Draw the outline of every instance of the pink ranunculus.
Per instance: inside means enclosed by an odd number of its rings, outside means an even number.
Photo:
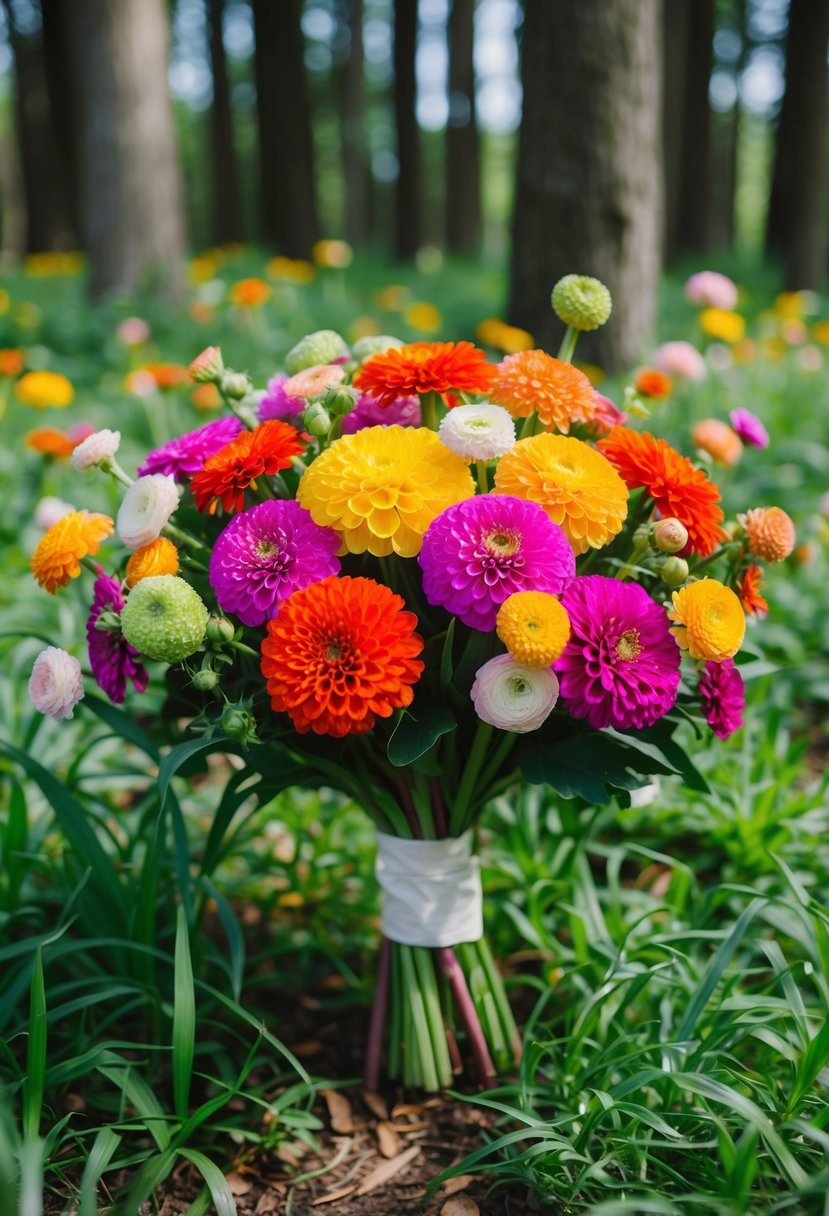
[[[62,649],[50,646],[40,653],[34,663],[28,686],[29,695],[37,710],[43,714],[58,719],[68,719],[73,717],[74,708],[84,695],[81,667],[79,661]]]

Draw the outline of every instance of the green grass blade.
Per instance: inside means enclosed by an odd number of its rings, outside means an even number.
[[[172,1049],[172,1067],[175,1113],[183,1122],[187,1115],[195,1045],[196,1004],[187,919],[184,907],[180,905],[177,912],[177,923],[174,972],[174,1003]]]
[[[221,1170],[203,1154],[195,1150],[185,1149],[180,1149],[180,1154],[192,1163],[200,1172],[210,1192],[216,1212],[216,1216],[237,1216],[237,1208],[227,1180]]]
[[[27,1073],[23,1088],[23,1135],[25,1140],[35,1140],[39,1135],[42,1111],[46,1065],[47,1018],[42,950],[37,949],[30,987],[30,1007],[28,1029],[27,1060]]]
[[[133,1216],[171,1172],[176,1160],[176,1153],[169,1149],[159,1154],[151,1157],[145,1161],[132,1183],[127,1197],[119,1211]]]
[[[97,1187],[121,1139],[119,1135],[109,1127],[103,1127],[97,1134],[84,1167],[80,1187],[78,1216],[98,1216]]]
[[[20,1152],[20,1182],[19,1203],[17,1216],[42,1216],[45,1185],[44,1178],[45,1143],[39,1136],[25,1139]]]
[[[6,1092],[0,1088],[0,1194],[10,1195],[14,1194],[19,1180],[19,1175],[17,1159],[18,1143],[17,1131]]]
[[[112,1053],[107,1053],[107,1062],[97,1066],[97,1070],[120,1089],[126,1102],[135,1108],[139,1116],[145,1121],[148,1131],[162,1151],[167,1150],[172,1139],[167,1123],[167,1118],[157,1098],[144,1080],[134,1070],[131,1064]]]
[[[676,1032],[677,1039],[682,1042],[690,1039],[696,1022],[722,978],[751,921],[767,900],[758,897],[742,912],[730,933],[711,959],[703,980],[689,1004],[684,1017]]]
[[[87,692],[84,698],[84,708],[92,711],[119,736],[138,748],[157,763],[160,761],[160,752],[151,738],[125,711],[95,695]]]

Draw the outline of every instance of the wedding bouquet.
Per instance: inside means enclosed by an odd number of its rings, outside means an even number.
[[[763,611],[758,560],[781,561],[794,545],[791,521],[778,507],[756,507],[726,526],[717,487],[707,473],[660,438],[625,425],[627,418],[570,363],[578,332],[603,324],[612,307],[607,290],[594,279],[568,275],[553,292],[553,306],[566,327],[558,359],[536,349],[509,354],[497,366],[469,341],[403,343],[391,337],[363,338],[351,348],[332,330],[307,335],[261,392],[209,347],[190,366],[194,381],[216,384],[227,410],[222,416],[149,452],[133,479],[118,464],[119,432],[102,429],[81,442],[71,457],[78,471],[96,467],[126,486],[117,518],[75,509],[52,523],[30,560],[35,579],[52,594],[89,567],[95,581],[86,632],[91,676],[116,704],[148,687],[147,661],[167,664],[169,703],[220,748],[242,751],[248,767],[282,784],[331,785],[357,801],[377,824],[377,875],[384,892],[383,934],[366,1060],[366,1082],[376,1089],[383,1055],[389,1076],[434,1091],[460,1071],[464,1042],[484,1083],[515,1064],[521,1041],[484,933],[473,828],[487,803],[524,782],[545,783],[562,796],[598,802],[646,784],[655,773],[681,773],[691,784],[703,781],[673,735],[682,717],[701,717],[723,738],[740,724],[744,687],[733,658],[743,644],[746,614]],[[86,678],[76,657],[50,646],[35,661],[29,691],[39,710],[70,718]],[[117,545],[103,567],[94,560],[110,536]]]

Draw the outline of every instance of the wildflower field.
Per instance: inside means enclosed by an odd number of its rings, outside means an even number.
[[[562,350],[546,352],[500,317],[502,274],[427,252],[405,273],[325,241],[311,264],[228,247],[192,259],[187,299],[174,307],[134,297],[89,307],[77,258],[42,254],[0,292],[2,559],[0,653],[0,1213],[367,1213],[825,1214],[829,1187],[829,825],[826,708],[829,697],[829,301],[806,292],[782,294],[759,268],[730,265],[728,278],[692,266],[663,285],[659,342],[630,374],[610,380],[582,358],[579,332],[603,321],[611,301],[559,293]],[[422,915],[394,846],[439,844],[473,839],[482,867],[454,855],[464,923],[444,941],[438,928],[458,911],[439,905],[428,942],[388,932],[392,919]],[[362,664],[345,678],[324,674],[344,658],[345,639]],[[395,469],[395,496],[365,470]]]

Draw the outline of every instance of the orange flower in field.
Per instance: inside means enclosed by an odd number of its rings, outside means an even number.
[[[734,466],[739,460],[743,450],[743,444],[738,434],[727,424],[720,419],[704,419],[695,426],[692,432],[692,439],[697,448],[709,454],[715,462],[728,466]]]
[[[240,308],[257,308],[265,304],[271,295],[271,288],[265,281],[259,278],[252,277],[237,281],[231,286],[228,297],[231,304]]]
[[[51,594],[80,574],[80,560],[88,555],[96,555],[103,539],[112,534],[114,527],[113,521],[107,516],[82,510],[70,512],[56,523],[45,533],[31,557],[30,566],[33,574],[38,583]]]
[[[770,562],[782,561],[792,553],[796,540],[794,524],[788,514],[779,507],[754,508],[738,518],[745,529],[750,551],[753,555]]]
[[[668,397],[673,387],[671,378],[662,371],[652,368],[642,368],[634,380],[634,387],[640,395],[656,399]]]
[[[488,394],[491,401],[507,409],[513,417],[527,417],[536,412],[545,428],[567,432],[572,421],[588,421],[593,417],[596,406],[594,389],[585,374],[570,364],[557,359],[540,350],[526,350],[507,355],[498,366],[496,379]]]
[[[22,373],[24,365],[24,361],[22,351],[16,348],[0,349],[0,376],[5,377],[16,377]]]
[[[45,456],[49,456],[59,459],[65,459],[69,457],[76,446],[70,438],[57,428],[44,427],[32,431],[27,434],[25,441],[26,447]]]
[[[240,510],[244,507],[244,491],[249,486],[256,490],[256,478],[263,476],[270,476],[290,466],[293,457],[305,450],[300,434],[293,426],[278,420],[269,420],[250,431],[243,431],[233,440],[207,459],[202,469],[193,478],[190,485],[198,511],[214,514],[220,502],[225,511]]]
[[[768,603],[760,593],[763,575],[762,568],[755,564],[751,564],[746,570],[738,589],[741,602],[746,613],[759,616],[768,613]]]
[[[179,568],[179,552],[171,541],[163,537],[160,537],[150,543],[135,550],[128,560],[125,575],[126,584],[131,588],[144,578],[165,575],[177,575]]]
[[[142,370],[150,376],[158,389],[171,389],[190,382],[189,372],[188,368],[177,364],[160,362],[147,365]]]
[[[222,400],[217,388],[213,383],[204,383],[196,386],[191,395],[191,400],[195,408],[201,411],[211,411],[219,408],[222,404]]]
[[[378,717],[388,718],[394,709],[408,706],[413,701],[413,688],[425,665],[417,657],[423,649],[423,640],[415,631],[417,616],[406,610],[403,599],[372,579],[331,576],[294,593],[281,602],[277,615],[267,622],[267,637],[263,640],[261,668],[275,712],[288,712],[298,732],[340,737],[370,731]]]
[[[705,474],[663,440],[656,438],[647,432],[639,433],[623,427],[615,427],[607,437],[599,441],[597,445],[614,466],[630,489],[644,488],[663,517],[676,517],[688,531],[690,548],[704,557],[710,554],[725,536],[720,524],[724,517],[719,505],[720,492]]]
[[[430,392],[443,393],[452,390],[475,393],[488,391],[496,369],[486,361],[485,353],[471,343],[463,342],[417,342],[391,349],[367,359],[353,381],[355,387],[375,397],[381,407],[389,405],[398,397]]]

